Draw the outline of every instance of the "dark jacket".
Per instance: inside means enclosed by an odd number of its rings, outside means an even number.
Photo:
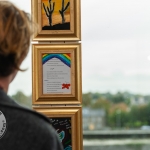
[[[47,118],[40,114],[22,107],[17,104],[1,90],[0,91],[0,110],[4,115],[6,119],[6,123],[7,129],[3,137],[0,138],[0,150],[61,150],[63,149],[57,136],[56,132],[50,124],[49,120]]]

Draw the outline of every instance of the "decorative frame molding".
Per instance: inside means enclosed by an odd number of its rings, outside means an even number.
[[[49,118],[51,118],[51,122],[55,121],[57,119],[58,123],[60,119],[60,118],[64,118],[66,121],[66,118],[70,118],[71,122],[71,139],[71,146],[72,150],[82,150],[83,148],[83,143],[82,126],[82,108],[80,106],[70,107],[62,107],[54,106],[52,107],[33,107],[34,110],[38,112],[43,114]],[[60,136],[62,143],[62,145],[64,141],[63,140],[61,137],[62,137],[60,134],[65,131],[62,131],[62,128],[61,125],[59,129],[58,124],[56,128],[56,126],[52,124],[52,126],[57,130],[55,131],[59,131],[58,135]]]
[[[47,0],[47,2],[49,1],[49,4],[48,4],[44,1],[43,3],[43,0],[31,0],[32,19],[34,23],[38,25],[38,30],[35,24],[34,28],[35,30],[36,31],[33,36],[33,41],[80,41],[81,39],[81,19],[80,4],[80,0],[62,0],[62,6],[60,4],[60,0],[55,0],[55,4],[53,1],[53,0]],[[66,2],[69,2],[69,6],[66,8],[70,10],[69,11],[67,14],[69,14],[69,22],[63,23],[63,21],[58,23],[57,24],[57,28],[55,24],[55,26],[51,23],[49,23],[49,27],[47,26],[44,27],[46,28],[42,28],[43,24],[44,20],[45,21],[44,17],[52,21],[54,20],[56,22],[57,19],[62,17],[60,16],[63,14],[59,13],[63,10],[65,11],[65,7],[66,7],[68,3]],[[69,29],[64,28],[64,24],[69,24]],[[60,7],[61,8],[55,7],[57,3],[58,4],[62,7]],[[50,8],[53,13],[52,12],[51,15],[47,14],[50,13]],[[48,18],[49,16],[52,16],[52,19]],[[52,11],[56,9],[54,8],[57,8],[57,10],[56,11]],[[43,14],[44,15],[46,16],[43,17]],[[53,16],[54,17],[56,18],[53,19]],[[64,17],[61,18],[65,18],[65,15]],[[42,12],[46,11],[45,12],[45,13]],[[58,29],[59,27],[59,31]]]
[[[82,102],[82,84],[81,77],[82,73],[81,68],[81,45],[82,44],[79,43],[75,44],[33,44],[32,47],[32,97],[32,103],[35,104],[81,104]],[[59,76],[59,72],[55,74],[53,73],[55,72],[48,72],[43,71],[44,69],[42,62],[44,54],[57,54],[55,55],[64,54],[70,54],[71,65],[70,66],[70,78],[69,80],[71,81],[70,86],[70,93],[54,92],[49,91],[45,93],[43,89],[48,87],[43,80],[43,74],[54,75],[55,80],[57,81],[57,77],[56,78],[55,77],[56,76],[60,77]],[[60,91],[64,90],[63,85],[58,78],[58,82],[60,82],[59,87]],[[50,78],[48,75],[46,82],[46,84],[51,84],[49,80],[51,79],[51,75]],[[58,69],[59,71],[59,67],[55,66],[52,67]],[[51,64],[49,64],[48,68],[51,69]],[[63,72],[64,74],[68,72]],[[60,89],[61,84],[62,86]],[[62,65],[60,68],[61,69]]]

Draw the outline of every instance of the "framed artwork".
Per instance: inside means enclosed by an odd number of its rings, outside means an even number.
[[[51,124],[54,128],[55,129],[62,144],[64,148],[64,150],[81,150],[83,149],[82,126],[82,115],[81,117],[82,112],[81,107],[34,107],[33,109],[40,113],[41,113],[47,116],[50,120]]]
[[[77,41],[81,40],[81,22],[80,15],[81,17],[80,10],[80,0],[31,0],[32,2],[32,6],[31,4],[32,10],[32,14],[33,22],[37,24],[37,26],[35,25],[34,27],[36,31],[33,37],[33,41]]]
[[[33,104],[81,104],[82,87],[81,80],[81,44],[77,43],[78,44],[49,44],[51,45],[45,44],[33,44],[32,51],[32,89],[33,89],[32,93]]]

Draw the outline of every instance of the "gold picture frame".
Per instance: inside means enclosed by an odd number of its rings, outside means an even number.
[[[35,28],[36,31],[33,36],[33,41],[80,41],[81,39],[81,25],[80,0],[31,0],[31,5],[32,19],[34,23],[38,25],[37,27],[36,25],[32,28]]]
[[[56,130],[59,137],[64,147],[64,149],[70,148],[73,150],[82,150],[83,148],[83,143],[82,126],[82,107],[78,106],[78,107],[58,107],[53,106],[55,107],[33,107],[34,110],[38,112],[43,114],[49,118],[50,118],[51,123],[52,125],[55,129]]]
[[[35,104],[81,104],[82,102],[82,84],[81,77],[82,73],[81,68],[81,45],[82,44],[79,43],[75,44],[33,44],[32,47],[32,103]]]

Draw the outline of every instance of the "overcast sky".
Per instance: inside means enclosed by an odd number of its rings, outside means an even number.
[[[128,91],[134,93],[146,94],[150,94],[150,0],[85,0],[81,0],[81,19],[82,27],[81,25],[82,37],[82,86],[83,92],[107,92]],[[19,90],[23,91],[27,95],[31,94],[32,90],[31,67],[31,51],[28,56],[22,65],[22,68],[28,68],[28,71],[21,73],[19,72],[16,79],[12,83],[9,90],[9,94],[11,95],[15,93]],[[31,7],[30,0],[10,0],[15,4],[22,9],[28,12],[31,12]]]

